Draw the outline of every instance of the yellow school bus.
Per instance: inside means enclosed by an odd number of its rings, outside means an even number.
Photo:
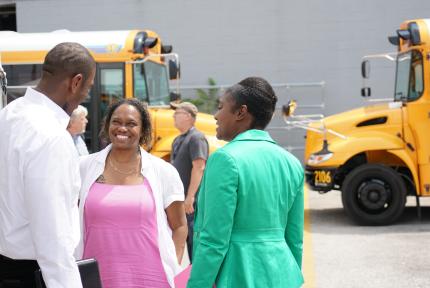
[[[8,78],[8,103],[24,94],[26,87],[36,85],[41,76],[41,67],[47,52],[57,44],[63,42],[77,42],[89,49],[97,64],[97,70],[95,82],[90,94],[83,104],[89,110],[89,122],[85,135],[85,139],[90,151],[94,152],[100,150],[102,144],[99,137],[101,123],[107,108],[111,103],[123,98],[135,98],[148,103],[153,127],[153,142],[150,148],[150,153],[165,159],[170,159],[171,144],[173,140],[179,133],[173,123],[173,112],[169,107],[170,101],[177,97],[178,93],[171,92],[170,81],[179,81],[179,67],[178,56],[172,52],[172,46],[164,44],[155,32],[147,30],[100,31],[72,32],[64,29],[52,32],[46,33],[34,33],[0,32],[0,50],[3,66]],[[196,127],[206,135],[212,152],[224,143],[215,138],[215,121],[211,115],[200,113],[197,117]]]
[[[430,19],[406,20],[389,40],[398,49],[393,58],[396,63],[394,90],[394,95],[388,103],[372,105],[341,113],[324,118],[320,121],[313,121],[306,127],[307,131],[305,150],[306,179],[311,188],[322,193],[340,189],[345,213],[358,223],[370,225],[384,225],[392,223],[402,215],[408,195],[416,197],[419,216],[419,196],[430,196],[430,94]],[[370,72],[367,60],[362,63],[363,77],[367,78]],[[363,87],[361,96],[370,97],[370,87]],[[387,58],[393,57],[387,54]]]

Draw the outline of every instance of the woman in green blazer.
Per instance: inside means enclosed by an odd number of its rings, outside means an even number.
[[[279,146],[275,142],[264,129],[270,121],[274,112],[277,98],[270,84],[262,78],[250,77],[229,88],[221,98],[215,118],[217,122],[217,138],[230,142],[209,157],[199,192],[194,231],[194,247],[193,266],[187,288],[210,288],[215,282],[218,288],[230,287],[237,288],[277,288],[300,287],[303,283],[301,268],[304,218],[303,189],[304,174],[302,166],[296,158]]]

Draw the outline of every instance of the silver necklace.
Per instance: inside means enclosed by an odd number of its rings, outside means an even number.
[[[108,160],[108,163],[110,167],[114,169],[113,170],[121,174],[126,175],[130,175],[138,172],[138,169],[134,168],[133,168],[129,170],[122,170],[117,167],[114,163],[115,162],[116,162],[113,158],[113,156],[111,155]],[[139,165],[140,163],[140,158],[138,161]]]

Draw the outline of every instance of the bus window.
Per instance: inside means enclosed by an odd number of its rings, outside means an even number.
[[[402,101],[406,100],[408,93],[409,77],[410,73],[411,55],[411,51],[404,53],[398,55],[397,60],[396,82],[395,87],[395,101]]]
[[[168,105],[169,101],[169,82],[168,78],[167,69],[165,65],[156,63],[151,61],[148,61],[143,64],[146,78],[146,82],[148,91],[149,99],[149,105]]]
[[[413,50],[410,74],[409,83],[409,90],[408,99],[409,101],[413,101],[419,98],[422,94],[424,89],[423,80],[423,69],[422,56],[420,52]]]
[[[149,102],[148,99],[146,84],[146,80],[144,76],[144,72],[142,68],[142,64],[134,64],[133,67],[134,87],[134,97],[141,101],[145,102]]]
[[[124,98],[124,73],[123,69],[119,68],[105,68],[100,70],[100,104],[101,114],[102,120],[105,115],[107,109],[111,104],[116,102],[123,98]]]
[[[8,103],[24,95],[27,87],[29,86],[31,87],[36,86],[39,81],[41,77],[42,71],[42,64],[18,64],[16,65],[2,65],[5,71],[8,79],[8,90],[7,101]]]
[[[407,52],[398,55],[397,64],[396,81],[395,100],[398,101],[408,101],[408,102],[417,100],[423,93],[424,86],[423,73],[423,62],[421,52],[414,50]]]

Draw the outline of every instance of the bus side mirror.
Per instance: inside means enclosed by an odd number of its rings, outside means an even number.
[[[297,108],[297,104],[295,100],[289,100],[288,103],[282,106],[282,112],[284,117],[289,117],[293,115],[296,108]]]
[[[161,48],[161,53],[163,54],[167,54],[172,53],[173,49],[173,46],[171,45],[162,45]]]
[[[174,60],[169,60],[168,64],[169,66],[169,79],[171,80],[175,80],[180,78],[180,67],[179,63]]]
[[[364,97],[370,97],[371,95],[371,88],[369,87],[365,87],[361,88],[361,96]]]
[[[361,69],[362,77],[366,79],[368,79],[370,75],[370,64],[368,60],[364,60],[361,65]]]

